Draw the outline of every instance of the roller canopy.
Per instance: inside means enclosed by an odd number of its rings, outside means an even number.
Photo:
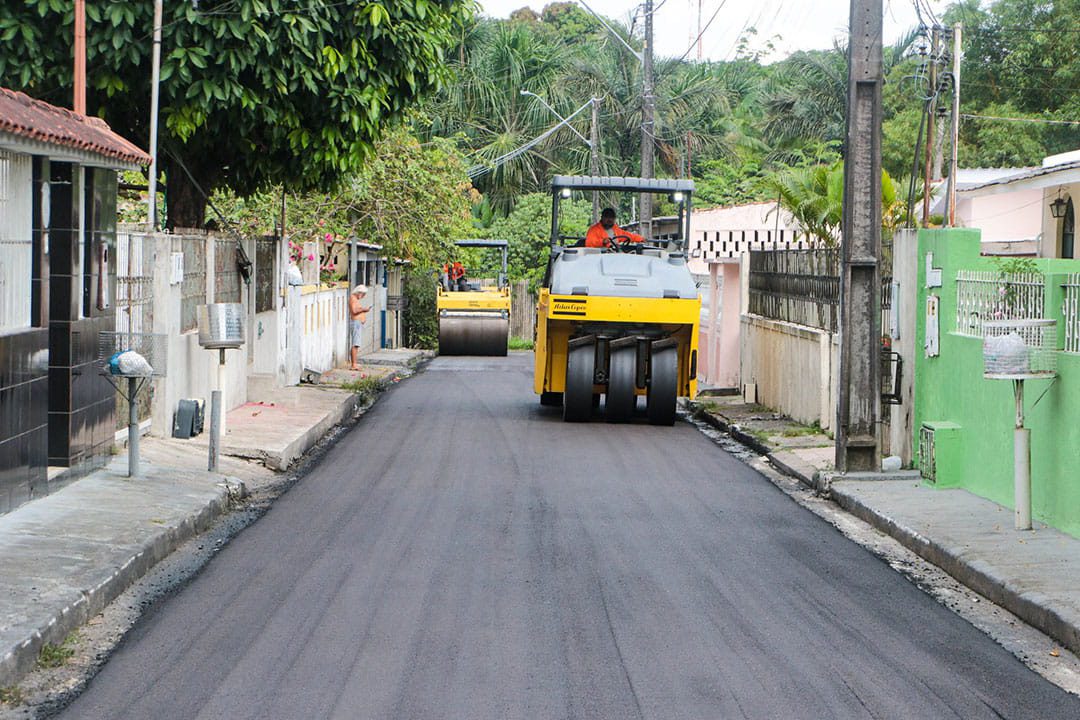
[[[694,191],[694,181],[687,179],[672,179],[596,176],[571,176],[555,175],[552,180],[551,188],[554,192],[566,188],[586,191],[590,190],[665,193]]]
[[[455,245],[461,247],[479,247],[506,248],[508,245],[508,241],[503,239],[466,239],[455,241]]]

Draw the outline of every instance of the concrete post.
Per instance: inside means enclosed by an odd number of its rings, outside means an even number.
[[[844,181],[844,212],[842,236],[840,394],[836,432],[836,468],[842,471],[880,471],[879,439],[881,350],[880,325],[881,297],[879,263],[881,240],[881,153],[880,142],[882,111],[882,0],[851,0],[849,52],[849,90]]]

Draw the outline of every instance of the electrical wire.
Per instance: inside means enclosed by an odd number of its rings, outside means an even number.
[[[1016,122],[1021,122],[1043,124],[1075,126],[1080,125],[1080,120],[1059,120],[1035,118],[1022,118],[995,116],[967,113],[961,113],[959,117],[967,119],[973,119]]]
[[[720,0],[720,2],[713,14],[694,40],[683,54],[676,61],[676,63],[681,62],[691,53],[713,22],[714,22],[720,11],[726,4],[727,0]]]

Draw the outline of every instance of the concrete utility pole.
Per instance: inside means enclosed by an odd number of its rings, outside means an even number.
[[[844,182],[840,310],[841,314],[841,335],[839,393],[836,440],[836,468],[841,471],[880,471],[879,436],[881,352],[880,321],[881,292],[879,262],[881,243],[881,153],[880,142],[882,111],[882,0],[851,0],[849,51],[849,87]]]
[[[653,0],[645,0],[644,6],[645,20],[645,45],[643,52],[642,138],[641,147],[641,178],[652,178],[654,174],[654,101],[653,72]],[[651,237],[652,205],[652,194],[642,193],[641,198],[639,227],[645,237]]]
[[[954,227],[956,216],[955,208],[956,204],[956,184],[958,169],[958,143],[960,112],[960,85],[962,42],[962,23],[957,23],[953,30],[953,85],[951,145],[948,190],[948,227]]]
[[[937,142],[936,123],[938,75],[937,68],[941,50],[940,35],[938,27],[933,27],[932,32],[929,73],[929,100],[926,108],[927,116],[927,140],[924,147],[924,191],[922,221],[922,227],[928,227],[931,205],[931,183],[934,178],[932,173],[933,149]]]
[[[603,98],[592,97],[590,136],[590,174],[594,177],[599,176],[599,106]],[[599,192],[594,190],[592,194],[592,221],[595,222],[599,220]]]
[[[157,190],[158,162],[157,158],[158,130],[161,38],[162,24],[163,0],[155,0],[154,7],[152,65],[150,136],[149,140],[151,161],[149,172],[148,220],[152,231],[156,232],[158,228],[157,215]]]
[[[85,12],[85,0],[75,0],[74,11],[74,62],[73,85],[73,109],[76,114],[86,116],[86,35]]]

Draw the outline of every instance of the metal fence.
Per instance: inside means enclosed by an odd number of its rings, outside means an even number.
[[[1005,273],[993,271],[959,270],[957,277],[957,302],[956,333],[980,338],[985,336],[985,322],[992,321],[1042,318],[1044,314],[1045,281],[1040,273]]]
[[[205,237],[177,236],[173,241],[173,252],[183,253],[183,277],[181,285],[181,332],[193,331],[198,327],[198,307],[207,303],[206,280],[207,265]]]
[[[1066,282],[1063,286],[1064,291],[1063,312],[1065,339],[1064,351],[1072,353],[1080,353],[1080,273],[1069,274]]]
[[[238,256],[237,241],[233,239],[219,239],[214,240],[215,244],[214,259],[214,303],[241,303],[241,278],[238,268]]]
[[[257,313],[275,310],[275,266],[278,247],[280,240],[276,237],[260,237],[255,240],[255,268],[254,272],[255,284],[255,309]]]
[[[754,251],[750,253],[749,312],[765,317],[835,332],[838,327],[840,276],[840,255],[837,249]]]
[[[117,283],[116,332],[123,334],[133,333],[137,334],[153,332],[153,277],[155,257],[155,240],[153,236],[120,233],[117,237]]]

